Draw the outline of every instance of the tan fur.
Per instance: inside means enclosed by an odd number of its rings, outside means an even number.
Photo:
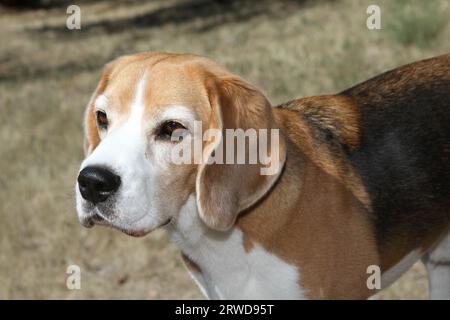
[[[343,96],[331,95],[325,96],[309,97],[291,101],[278,107],[296,111],[305,116],[314,124],[335,134],[341,143],[351,148],[355,148],[359,146],[361,140],[359,123],[360,121],[360,116],[358,112],[357,107],[349,98]]]
[[[294,140],[299,142],[298,146],[305,155],[319,167],[343,183],[370,212],[370,199],[364,187],[360,178],[347,161],[341,149],[336,150],[332,150],[322,136],[316,137],[321,134],[320,130],[326,130],[337,137],[338,142],[351,148],[357,148],[360,142],[359,115],[356,107],[350,100],[344,97],[334,96],[319,96],[306,98],[292,101],[279,107],[274,111],[281,114],[285,114],[287,118],[293,117],[298,120],[284,125],[291,129],[291,132]],[[292,110],[297,112],[288,112],[283,110]],[[314,123],[309,125],[308,121]]]

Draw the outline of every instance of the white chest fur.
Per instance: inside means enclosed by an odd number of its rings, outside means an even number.
[[[294,266],[289,264],[265,250],[256,243],[248,253],[244,248],[242,231],[236,227],[227,232],[217,232],[207,228],[199,218],[196,207],[195,198],[191,197],[184,206],[176,223],[168,228],[172,238],[182,252],[200,267],[201,273],[192,272],[193,278],[207,297],[213,299],[301,299],[305,297],[305,292],[299,286],[299,270]]]

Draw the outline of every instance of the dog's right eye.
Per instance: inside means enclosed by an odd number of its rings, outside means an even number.
[[[97,111],[96,114],[97,123],[99,128],[102,129],[107,129],[108,125],[108,119],[106,113],[102,111]]]

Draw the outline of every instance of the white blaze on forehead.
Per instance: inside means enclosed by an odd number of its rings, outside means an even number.
[[[127,141],[126,143],[136,151],[139,152],[143,152],[142,150],[138,151],[138,149],[142,147],[145,142],[142,133],[142,120],[144,112],[145,106],[145,98],[146,76],[146,71],[139,80],[136,86],[134,95],[133,100],[130,105],[131,112],[129,117],[127,121],[124,125],[122,129],[122,133],[123,139]]]
[[[144,109],[145,85],[146,87],[146,73],[145,71],[143,75],[140,79],[137,84],[133,101],[131,105],[131,115],[129,121],[135,120],[139,121],[142,117]]]

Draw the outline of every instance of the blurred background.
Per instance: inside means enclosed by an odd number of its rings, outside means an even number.
[[[143,238],[132,238],[113,230],[103,228],[85,229],[78,222],[74,206],[74,183],[83,154],[82,143],[82,111],[98,81],[101,69],[105,63],[121,55],[150,50],[196,53],[214,59],[263,90],[273,104],[304,96],[334,93],[391,68],[450,51],[450,0],[421,1],[286,0],[272,1],[216,0],[116,1],[0,0],[0,299],[7,299],[154,298],[203,298],[186,272],[176,249],[164,232],[157,231]],[[428,291],[424,268],[417,263],[401,280],[374,298],[381,299],[427,299]],[[81,290],[67,290],[66,285],[66,269],[71,263],[81,267]],[[66,29],[66,9],[71,3],[81,7],[81,30]],[[375,4],[381,7],[381,30],[367,30],[367,6]]]

